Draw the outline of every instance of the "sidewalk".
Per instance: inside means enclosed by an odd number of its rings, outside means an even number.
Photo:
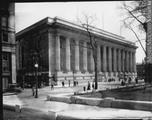
[[[73,118],[82,119],[93,119],[98,118],[103,119],[107,118],[109,119],[116,118],[114,119],[128,118],[132,118],[130,119],[137,118],[151,118],[152,120],[152,112],[148,111],[132,110],[122,109],[106,108],[94,106],[85,105],[73,104],[69,104],[61,102],[46,101],[46,96],[49,94],[73,94],[73,92],[80,89],[79,87],[77,88],[72,88],[74,87],[68,88],[55,88],[55,89],[51,91],[51,87],[47,87],[39,90],[39,96],[38,98],[34,98],[32,95],[31,89],[25,89],[22,94],[17,95],[13,95],[3,96],[3,104],[12,105],[21,105],[22,108],[30,108],[44,112],[49,115],[50,115],[51,118],[52,114],[56,119],[60,120],[61,119],[69,119]]]

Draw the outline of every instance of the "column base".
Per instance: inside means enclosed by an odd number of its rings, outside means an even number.
[[[61,71],[57,71],[56,74],[58,76],[62,76],[63,74],[63,72]]]
[[[103,72],[102,80],[103,82],[107,82],[108,80],[108,72]]]

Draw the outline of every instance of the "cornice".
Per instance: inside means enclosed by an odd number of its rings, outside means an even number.
[[[64,25],[66,27],[70,27],[74,29],[81,30],[85,32],[87,32],[85,28],[80,25],[69,21],[62,18],[57,17],[51,18],[52,17],[47,17],[38,22],[32,25],[17,33],[16,32],[16,37],[17,37],[25,33],[38,27],[44,24],[51,25],[49,26],[58,25],[62,25],[62,26]],[[89,28],[92,34],[106,38],[110,40],[110,41],[114,41],[118,42],[122,44],[127,44],[132,46],[136,48],[138,48],[134,45],[136,44],[127,40],[123,37],[112,33],[106,31],[92,26],[89,26]]]

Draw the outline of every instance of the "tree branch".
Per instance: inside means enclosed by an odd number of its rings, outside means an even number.
[[[145,53],[146,56],[146,51],[143,46],[141,42],[141,41],[136,33],[131,26],[130,26],[125,23],[123,24],[127,25],[128,28],[132,31],[139,42],[142,48]]]

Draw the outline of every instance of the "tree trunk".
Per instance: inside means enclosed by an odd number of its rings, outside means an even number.
[[[95,89],[98,89],[98,74],[97,71],[98,73],[97,68],[97,60],[95,63]]]
[[[97,47],[91,50],[93,50],[94,66],[95,76],[95,82],[94,80],[95,84],[95,89],[98,89],[98,76],[97,63]]]

